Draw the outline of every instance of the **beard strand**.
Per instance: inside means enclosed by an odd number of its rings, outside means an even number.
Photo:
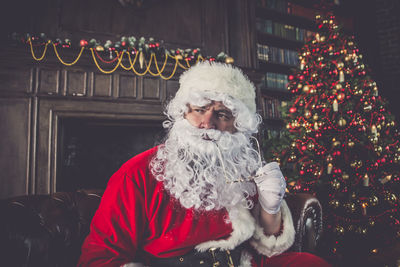
[[[256,193],[255,184],[248,179],[261,165],[259,153],[253,149],[248,136],[241,132],[231,133],[210,129],[200,129],[191,125],[185,118],[175,122],[170,128],[165,144],[160,147],[155,157],[151,160],[150,165],[151,172],[157,180],[163,182],[164,188],[173,196],[178,199],[183,207],[208,210],[232,207],[240,203],[249,209],[254,205],[251,199]]]

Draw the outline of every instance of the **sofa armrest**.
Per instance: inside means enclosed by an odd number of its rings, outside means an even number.
[[[306,252],[315,253],[318,240],[319,240],[322,234],[323,229],[322,220],[322,208],[320,203],[317,198],[310,194],[304,193],[299,193],[295,194],[286,194],[286,201],[292,214],[293,221],[296,232],[295,241],[293,245],[290,250],[298,252]]]
[[[82,242],[88,233],[91,220],[100,202],[102,190],[85,190],[87,191],[69,192],[61,192],[48,195],[29,195],[0,200],[0,212],[4,215],[0,220],[0,257],[1,261],[4,266],[75,266],[79,256]]]

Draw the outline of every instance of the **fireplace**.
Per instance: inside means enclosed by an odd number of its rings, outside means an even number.
[[[57,156],[58,166],[56,174],[56,191],[74,191],[78,189],[82,189],[105,188],[110,177],[121,165],[134,156],[152,147],[161,143],[164,137],[164,130],[162,129],[161,122],[152,122],[141,120],[116,120],[69,118],[64,118],[59,121],[58,142]]]

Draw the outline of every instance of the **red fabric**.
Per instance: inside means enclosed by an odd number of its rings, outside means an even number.
[[[201,212],[183,208],[178,201],[171,197],[163,190],[162,183],[156,181],[149,171],[148,164],[158,148],[153,148],[133,158],[126,163],[111,177],[98,209],[91,223],[91,230],[82,247],[82,253],[78,266],[117,266],[129,262],[145,261],[146,255],[150,254],[159,257],[169,257],[182,255],[192,250],[194,246],[202,242],[220,239],[228,237],[232,230],[231,224],[226,222],[228,215],[225,209],[219,211]]]
[[[117,267],[129,262],[146,262],[146,258],[150,255],[161,257],[170,257],[183,255],[192,250],[197,244],[207,241],[227,238],[232,231],[232,224],[226,223],[228,215],[225,209],[219,211],[201,212],[183,208],[177,200],[173,198],[164,190],[161,182],[156,181],[151,174],[148,166],[149,162],[156,152],[158,148],[152,148],[128,161],[111,177],[101,201],[100,205],[91,223],[91,229],[82,247],[82,254],[79,261],[78,266]],[[270,258],[254,253],[253,266],[329,266],[324,264],[317,265],[324,261],[308,253],[286,253]]]
[[[267,266],[270,267],[325,267],[329,267],[333,265],[331,265],[321,258],[312,254],[303,252],[302,253],[296,252],[286,252],[279,255],[270,258],[262,257],[261,262],[257,265],[261,267]]]

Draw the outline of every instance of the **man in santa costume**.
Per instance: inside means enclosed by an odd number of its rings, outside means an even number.
[[[285,180],[276,162],[264,164],[258,151],[253,148],[252,135],[257,132],[261,118],[256,112],[255,87],[238,68],[220,63],[203,62],[192,67],[180,77],[180,88],[167,107],[166,112],[168,119],[163,125],[169,132],[164,143],[138,155],[127,162],[112,176],[91,224],[91,230],[83,245],[79,266],[122,266],[126,267],[147,266],[329,266],[324,260],[308,253],[285,252],[294,242],[295,232],[290,212],[283,198],[286,187]]]

